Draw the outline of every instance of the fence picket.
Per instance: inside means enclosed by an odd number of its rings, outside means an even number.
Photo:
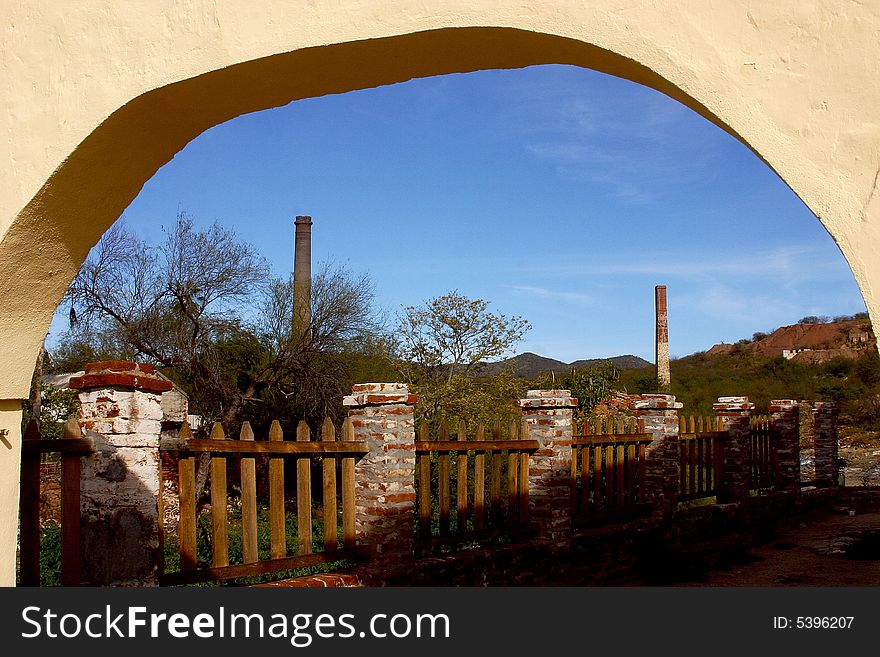
[[[508,451],[507,480],[507,512],[508,516],[507,520],[510,525],[516,524],[518,513],[518,497],[517,474],[519,458],[516,450],[512,449]],[[516,421],[509,422],[509,440],[518,440],[518,426]]]
[[[324,524],[324,548],[329,551],[337,549],[338,545],[337,528],[337,487],[336,476],[337,462],[336,457],[323,457],[322,468],[322,509]],[[322,425],[321,434],[322,442],[329,443],[335,442],[335,428],[330,418],[326,417]]]
[[[343,547],[347,549],[356,546],[355,483],[355,459],[351,457],[342,457],[342,494],[343,516]],[[346,418],[342,426],[343,441],[354,442],[354,429],[351,418]]]
[[[519,519],[522,524],[528,522],[529,512],[529,453],[521,450],[520,455],[519,480]],[[529,428],[526,420],[522,420],[520,430],[520,440],[529,440]]]
[[[616,457],[617,461],[616,465],[617,475],[617,503],[619,508],[624,507],[625,481],[625,450],[624,445],[618,444],[616,451]],[[617,428],[622,429],[622,427]]]
[[[284,491],[284,462],[281,456],[270,456],[269,465],[269,509],[270,531],[270,549],[271,559],[287,557],[286,538],[286,526]],[[269,440],[275,442],[283,441],[283,431],[279,422],[276,418],[271,424],[269,434]]]
[[[212,566],[221,567],[229,565],[228,550],[227,485],[227,458],[223,456],[212,456],[211,461],[211,485],[212,549]],[[210,440],[224,440],[226,435],[220,422],[215,422],[210,433]]]
[[[637,501],[637,497],[636,462],[636,445],[630,444],[628,447],[628,475],[627,496],[626,503],[629,505],[634,505]]]
[[[21,464],[20,533],[20,582],[22,586],[38,586],[40,582],[40,466],[41,453],[22,450]],[[36,420],[31,418],[24,433],[23,442],[40,440],[41,436]]]
[[[303,457],[297,459],[296,465],[297,473],[297,519],[298,555],[312,554],[312,514],[311,509],[312,505],[311,490],[311,459]],[[311,432],[309,426],[303,419],[297,424],[296,438],[297,442],[310,442]]]
[[[461,533],[467,531],[468,493],[468,454],[466,442],[468,440],[465,421],[459,421],[457,437],[458,441],[462,443],[462,449],[457,453],[456,464],[457,471],[456,484],[456,532]]]
[[[691,493],[695,492],[696,488],[696,471],[697,467],[696,454],[696,439],[688,440],[688,460],[689,464],[688,481],[688,492]]]
[[[603,483],[602,478],[602,463],[604,450],[600,444],[589,446],[593,453],[594,462],[593,467],[593,479],[594,489],[593,510],[598,511],[604,507],[602,500]],[[596,429],[601,430],[601,424],[599,424]]]
[[[178,530],[179,540],[180,570],[185,571],[195,569],[197,564],[196,557],[196,514],[194,457],[180,458],[178,462],[179,524]],[[193,438],[188,424],[184,423],[179,433],[180,440],[185,441]]]
[[[585,513],[589,511],[591,490],[590,463],[591,454],[589,445],[579,445],[580,453],[581,498],[580,507],[581,512]],[[588,422],[584,421],[582,425],[582,431],[583,435],[589,435],[590,429]]]
[[[79,584],[81,579],[80,506],[81,466],[81,454],[62,452],[61,479],[62,496],[61,503],[61,524],[62,544],[61,581],[63,586],[71,586]],[[71,418],[64,424],[63,435],[65,439],[76,439],[82,437],[78,420]]]
[[[475,530],[480,530],[484,528],[485,514],[485,453],[480,450],[478,445],[474,459],[474,511],[473,524]],[[475,437],[475,441],[479,442],[484,440],[484,426],[482,422],[477,425]]]
[[[431,504],[431,471],[430,454],[423,454],[418,457],[419,465],[419,534],[424,537],[430,536],[431,530],[431,517],[432,513]],[[430,440],[430,434],[429,429],[426,423],[422,423],[419,429],[419,433],[418,440],[426,442]]]
[[[501,453],[493,451],[491,457],[490,488],[490,497],[491,517],[492,523],[496,525],[500,524],[502,515],[501,502],[501,480],[502,458]],[[500,423],[496,421],[493,426],[492,431],[492,439],[496,441],[501,439]]]
[[[439,507],[439,530],[441,535],[448,535],[450,526],[451,487],[450,458],[449,453],[441,453],[438,458]],[[448,426],[444,420],[439,427],[439,441],[449,441]]]
[[[704,474],[705,470],[704,455],[704,445],[705,439],[700,437],[695,440],[697,453],[696,458],[696,470],[697,468],[696,476],[697,492],[702,493],[704,489]]]
[[[571,459],[569,481],[570,498],[569,503],[570,512],[574,515],[577,511],[577,484],[578,478],[579,456],[578,446],[573,444],[571,452],[572,457]],[[573,433],[577,434],[577,427],[576,420],[573,420]],[[581,447],[580,451],[581,455],[584,451]]]
[[[258,561],[257,518],[256,474],[254,457],[242,457],[240,465],[241,475],[242,543],[243,563],[252,563]],[[239,439],[243,441],[254,441],[254,434],[249,422],[245,421],[240,431]]]

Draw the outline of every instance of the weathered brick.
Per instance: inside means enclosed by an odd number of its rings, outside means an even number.
[[[812,409],[814,424],[815,475],[817,484],[824,486],[838,486],[838,439],[837,424],[838,410],[834,404],[827,402],[815,402]]]
[[[415,487],[415,439],[413,407],[417,400],[416,395],[411,395],[404,384],[364,384],[353,387],[352,395],[345,398],[356,439],[365,440],[369,452],[356,463],[356,531],[358,540],[371,548],[373,557],[368,568],[374,578],[382,580],[398,572],[408,570],[413,558],[413,520],[416,496]]]
[[[797,400],[771,400],[768,411],[770,428],[776,433],[776,445],[778,474],[777,489],[790,492],[796,494],[800,494],[800,463],[799,444],[800,440],[799,429],[799,408]]]
[[[717,403],[713,405],[716,417],[720,419],[722,429],[728,433],[724,446],[723,471],[722,477],[723,485],[718,497],[719,501],[730,502],[747,499],[750,491],[750,465],[749,458],[750,432],[750,415],[754,405],[745,397],[719,397]]]
[[[647,501],[655,506],[656,511],[664,516],[674,512],[678,501],[678,473],[679,463],[677,442],[679,429],[678,411],[682,406],[673,395],[663,394],[643,394],[635,404],[636,413],[646,432],[652,434],[652,441],[645,449],[645,468]]]
[[[572,410],[577,407],[577,401],[568,390],[529,390],[525,399],[518,400],[522,415],[529,429],[529,438],[539,443],[539,448],[530,456],[529,475],[529,513],[531,518],[538,523],[541,538],[554,544],[562,544],[568,541],[571,533],[571,519],[568,505],[570,498],[570,480],[566,477],[558,477],[559,473],[570,472],[572,453]],[[564,501],[564,505],[553,504],[555,500]]]

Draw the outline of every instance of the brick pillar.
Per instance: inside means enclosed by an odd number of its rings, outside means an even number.
[[[814,421],[815,475],[817,486],[837,486],[839,482],[838,463],[838,445],[837,422],[838,410],[834,404],[829,402],[814,402],[812,410]]]
[[[571,536],[570,479],[572,452],[572,431],[573,409],[577,407],[577,399],[572,398],[570,390],[528,390],[526,399],[519,400],[523,418],[529,426],[529,439],[538,441],[539,449],[530,457],[529,476],[529,518],[539,526],[539,538],[560,545],[566,544]]]
[[[668,513],[674,510],[678,504],[679,482],[679,452],[678,447],[679,425],[678,409],[682,408],[682,403],[675,401],[674,395],[660,394],[643,394],[635,404],[636,415],[644,423],[645,431],[652,435],[653,441],[646,448],[645,474],[646,478],[646,501],[654,505],[660,513]]]
[[[799,406],[797,400],[771,400],[769,407],[769,419],[770,429],[777,432],[776,443],[778,471],[777,490],[800,493],[799,417]]]
[[[79,390],[80,409],[79,418],[84,430],[92,432],[97,451],[83,461],[81,492],[83,580],[98,585],[157,586],[160,557],[158,505],[159,491],[159,445],[162,417],[161,394],[172,388],[171,382],[156,375],[153,366],[123,361],[89,363],[83,376],[71,378],[70,387]]]
[[[364,440],[369,451],[356,465],[355,474],[356,529],[358,542],[370,548],[372,558],[365,570],[367,578],[382,581],[409,570],[413,561],[414,521],[416,493],[415,484],[415,445],[414,406],[419,397],[409,393],[407,385],[396,383],[371,383],[352,386],[353,395],[344,397],[343,404],[349,408],[348,416],[352,421],[356,440]]]
[[[748,499],[750,490],[750,467],[749,456],[750,434],[750,415],[754,405],[746,397],[733,396],[718,398],[718,402],[713,405],[716,417],[720,418],[722,429],[728,432],[723,447],[722,488],[718,496],[718,502],[733,502]]]

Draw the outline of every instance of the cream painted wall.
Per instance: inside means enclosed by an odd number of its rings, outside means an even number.
[[[643,82],[681,101],[745,142],[780,175],[823,222],[849,261],[873,318],[880,317],[880,256],[880,194],[876,194],[880,169],[880,4],[832,0],[681,0],[533,0],[527,4],[492,0],[316,0],[216,1],[0,0],[2,23],[0,77],[4,93],[0,135],[7,147],[0,157],[0,401],[25,398],[36,354],[58,301],[88,251],[160,165],[206,128],[241,114],[316,95],[341,92],[435,74],[546,63],[571,63]],[[0,502],[0,583],[13,583],[18,457],[17,442],[12,450],[0,445],[0,490],[12,492]],[[15,401],[0,407],[0,422],[15,426]]]

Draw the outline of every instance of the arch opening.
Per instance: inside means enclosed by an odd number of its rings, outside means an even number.
[[[287,53],[288,41],[272,34],[267,47],[245,46],[219,58],[224,64],[248,58],[250,50],[286,52],[217,69],[210,57],[195,57],[179,67],[170,60],[143,58],[145,68],[167,68],[148,84],[124,86],[132,100],[113,112],[114,100],[98,113],[103,122],[88,118],[79,144],[19,213],[2,217],[4,232],[0,248],[0,342],[5,375],[0,382],[0,431],[5,455],[0,469],[0,491],[8,502],[0,519],[0,554],[15,553],[19,400],[26,395],[35,356],[56,305],[92,245],[135,196],[145,181],[190,140],[211,126],[238,115],[304,98],[444,73],[494,68],[516,68],[539,63],[564,63],[591,68],[647,85],[675,98],[746,143],[783,178],[821,220],[843,251],[872,314],[878,309],[871,282],[880,280],[880,265],[870,251],[880,238],[871,220],[877,209],[877,126],[871,119],[878,91],[869,82],[876,78],[875,10],[859,8],[845,14],[832,7],[799,12],[790,7],[697,9],[680,12],[640,8],[616,22],[598,21],[590,3],[545,18],[513,16],[497,6],[453,16],[426,17],[424,4],[388,28],[370,15],[366,28],[354,27],[360,7],[347,19],[346,44],[334,33],[332,19],[310,18],[320,27]],[[56,163],[31,152],[20,162],[9,162],[7,180],[15,180],[19,165],[26,176]],[[9,112],[10,140],[30,130],[47,142],[39,122],[18,121],[14,113],[28,108],[21,103]],[[778,63],[768,55],[758,76],[742,75],[739,66],[756,65],[752,52],[782,54]],[[51,55],[37,65],[37,74],[53,75]],[[14,563],[7,563],[0,582],[14,583]],[[665,35],[637,29],[639,25],[663,24]],[[17,62],[7,77],[31,78]],[[14,202],[13,212],[25,202],[38,182]],[[64,121],[64,113],[47,112],[41,119]],[[595,38],[601,30],[616,31],[614,39]],[[192,33],[206,40],[212,34],[202,26]],[[372,38],[378,35],[429,28],[392,37]],[[149,36],[154,22],[136,34]],[[30,23],[52,22],[43,14]],[[474,24],[524,27],[470,27]],[[113,14],[110,19],[121,24],[127,21]],[[49,103],[61,99],[50,91]]]
[[[16,218],[0,245],[0,280],[6,281],[0,300],[14,321],[0,325],[0,340],[18,347],[8,352],[10,376],[0,388],[0,398],[24,398],[34,358],[60,298],[91,247],[121,213],[155,171],[204,130],[242,114],[286,104],[294,100],[384,85],[414,78],[487,69],[511,69],[537,64],[569,64],[602,72],[645,85],[678,100],[761,154],[707,107],[656,72],[634,60],[587,43],[559,36],[508,28],[454,28],[305,49],[241,63],[149,91],[114,112],[78,146]]]

